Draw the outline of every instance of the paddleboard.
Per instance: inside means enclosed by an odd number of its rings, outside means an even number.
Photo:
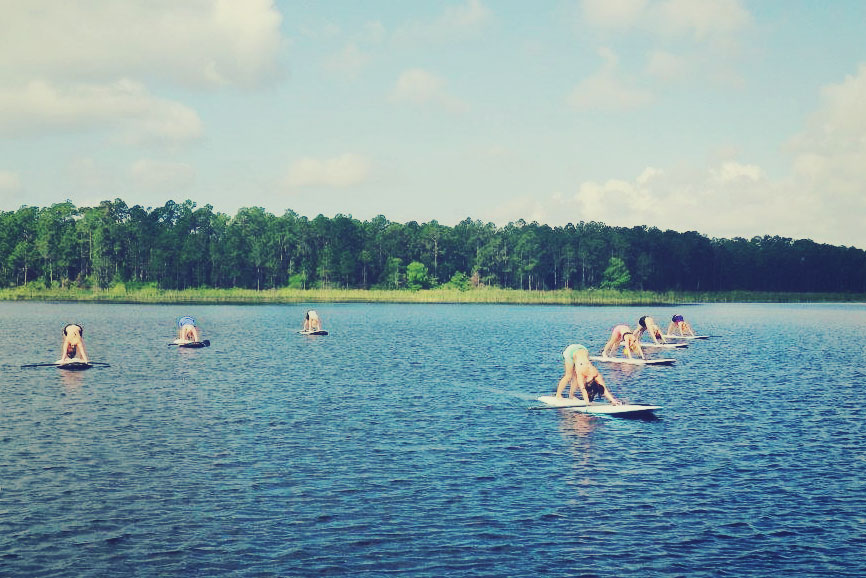
[[[560,398],[558,399],[554,396],[542,396],[537,398],[537,400],[549,406],[589,414],[620,415],[620,416],[648,414],[662,407],[644,404],[630,404],[614,405],[606,403],[591,402],[588,406],[582,399]]]
[[[705,335],[698,335],[694,336],[690,335],[685,336],[677,335],[664,335],[663,337],[666,339],[707,339],[711,336]]]
[[[201,348],[210,346],[210,340],[198,341],[192,341],[176,339],[173,343],[179,347],[188,348]]]
[[[687,343],[668,343],[658,344],[650,342],[644,343],[642,341],[641,346],[644,349],[652,348],[653,349],[676,349],[689,347]]]
[[[298,332],[303,335],[328,335],[328,333],[326,330],[310,331],[305,331],[303,330]]]
[[[613,363],[632,365],[673,365],[676,361],[674,358],[648,359],[617,357],[612,357],[590,356],[590,360],[598,362]]]
[[[71,361],[64,363],[59,362],[61,361],[46,363],[25,364],[20,366],[23,370],[25,368],[48,367],[56,367],[61,369],[76,370],[81,370],[88,369],[94,366],[105,367],[110,367],[110,364],[103,362],[85,362],[78,360],[80,361]]]
[[[80,371],[89,369],[94,366],[90,363],[81,361],[73,361],[75,362],[59,363],[56,366],[60,369],[74,371]]]

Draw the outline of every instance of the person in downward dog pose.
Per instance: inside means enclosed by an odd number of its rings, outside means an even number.
[[[303,326],[303,332],[309,332],[320,331],[322,328],[322,324],[320,318],[315,310],[309,310],[306,314]]]
[[[661,330],[655,322],[653,318],[648,316],[642,316],[639,320],[639,325],[634,332],[635,337],[639,342],[644,332],[648,333],[653,342],[657,344],[662,344],[666,342]]]
[[[178,340],[190,342],[199,342],[199,333],[193,318],[189,316],[185,316],[178,319],[177,324],[179,329],[178,334]]]
[[[628,326],[623,323],[614,327],[610,337],[602,352],[602,357],[607,357],[616,352],[617,348],[622,344],[624,350],[624,354],[631,360],[633,351],[642,359],[646,359],[638,340]]]
[[[58,363],[61,364],[78,361],[88,363],[88,359],[82,337],[83,333],[83,327],[79,324],[67,324],[63,330],[63,340],[61,358]]]
[[[589,352],[582,344],[570,344],[563,353],[565,372],[558,385],[555,397],[562,400],[562,394],[567,383],[571,381],[571,387],[568,398],[575,398],[575,393],[578,388],[587,405],[596,397],[603,396],[612,404],[621,406],[621,402],[614,397],[606,386],[604,379],[589,359]]]
[[[694,336],[695,334],[689,323],[685,321],[683,316],[679,314],[675,314],[672,319],[667,331],[667,335],[675,335],[675,331],[678,331],[680,336],[684,336],[689,335]]]

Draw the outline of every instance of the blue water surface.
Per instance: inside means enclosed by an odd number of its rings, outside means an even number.
[[[711,305],[671,308],[462,305],[318,304],[329,337],[298,336],[306,306],[197,306],[0,303],[3,342],[0,358],[0,576],[192,575],[275,576],[411,575],[420,576],[863,576],[866,572],[866,305]],[[574,341],[600,351],[612,326],[650,313],[663,326],[677,310],[710,338],[673,353],[674,367],[618,368],[599,364],[615,396],[664,406],[654,421],[588,416],[557,410],[529,410],[538,395],[552,393],[562,371],[561,350]],[[63,324],[80,321],[91,359],[112,364],[80,373],[19,365],[58,360]],[[211,348],[182,351],[171,345],[178,315],[194,315]]]

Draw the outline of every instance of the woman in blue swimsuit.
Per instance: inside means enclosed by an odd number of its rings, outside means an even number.
[[[178,341],[196,342],[200,342],[199,333],[193,318],[189,316],[185,316],[178,319],[177,323],[179,331],[178,334]]]
[[[674,331],[679,331],[680,336],[690,335],[694,337],[695,333],[689,323],[685,321],[683,316],[679,314],[675,314],[672,318],[672,320],[668,328],[667,335],[675,335]]]
[[[563,353],[565,372],[557,387],[556,398],[561,399],[563,391],[567,383],[571,381],[571,388],[568,397],[574,399],[576,390],[579,388],[584,401],[588,404],[598,395],[603,395],[611,404],[622,405],[609,391],[602,376],[589,360],[589,351],[581,344],[570,344]]]

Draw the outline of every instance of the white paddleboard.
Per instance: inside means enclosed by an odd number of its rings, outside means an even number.
[[[667,334],[663,336],[666,339],[707,339],[710,337],[707,335],[698,335],[694,336],[690,335],[683,336],[679,335],[671,335]]]
[[[632,404],[614,405],[606,403],[591,402],[588,406],[582,399],[560,398],[558,399],[554,396],[540,396],[537,400],[551,407],[557,407],[582,413],[593,414],[620,415],[649,413],[661,408],[661,406],[638,404]]]
[[[687,343],[658,343],[649,342],[643,343],[642,341],[641,346],[644,349],[652,348],[650,349],[676,349],[689,347]]]
[[[672,365],[677,361],[673,358],[651,359],[647,359],[620,357],[612,357],[590,356],[589,360],[598,362],[623,364],[630,365]]]

